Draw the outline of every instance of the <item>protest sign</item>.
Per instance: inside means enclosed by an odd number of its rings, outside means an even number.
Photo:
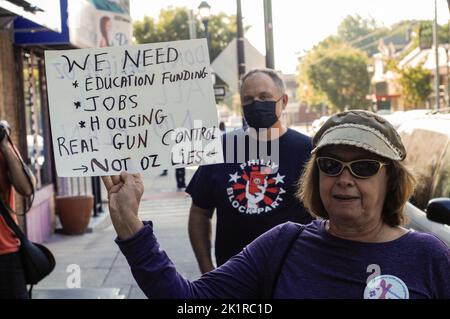
[[[205,39],[147,44],[132,46],[54,51],[45,51],[45,59],[53,146],[57,172],[60,177],[114,175],[122,171],[139,172],[206,164],[221,163],[223,159],[212,80],[209,65],[208,49]]]

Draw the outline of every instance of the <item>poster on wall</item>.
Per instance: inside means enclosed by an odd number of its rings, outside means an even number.
[[[127,46],[69,50],[45,51],[45,60],[51,125],[55,160],[57,172],[60,177],[115,175],[122,171],[144,172],[198,165],[222,163],[223,159],[214,93],[209,65],[208,47],[205,39],[190,40]]]
[[[70,42],[81,48],[96,47],[122,46],[131,44],[132,40],[132,21],[130,15],[129,0],[78,0],[76,1],[68,1],[68,12],[70,12],[68,21],[70,36]]]

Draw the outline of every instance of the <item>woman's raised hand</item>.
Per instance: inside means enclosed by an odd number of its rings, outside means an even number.
[[[139,205],[144,189],[143,183],[140,174],[130,174],[126,172],[122,172],[119,176],[101,176],[108,193],[108,200],[111,219],[115,229],[118,235],[119,239],[124,240],[129,238],[136,234],[143,226],[143,225],[138,216]]]

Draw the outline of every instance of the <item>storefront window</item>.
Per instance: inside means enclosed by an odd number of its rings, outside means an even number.
[[[25,110],[26,128],[26,137],[29,163],[36,177],[38,189],[50,183],[51,183],[50,168],[49,169],[50,161],[46,151],[50,144],[46,140],[45,130],[47,121],[45,121],[46,110],[45,75],[43,65],[43,58],[31,52],[23,51],[22,57],[23,65],[23,82]]]

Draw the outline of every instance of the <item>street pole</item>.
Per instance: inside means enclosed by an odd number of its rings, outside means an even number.
[[[237,55],[238,67],[238,71],[239,89],[241,84],[240,82],[242,77],[245,73],[245,64],[244,43],[244,39],[243,24],[242,19],[241,0],[237,0]]]
[[[242,17],[241,0],[237,0],[237,13],[236,17],[237,21],[237,52],[238,74],[238,91],[240,95],[242,82],[240,81],[245,73],[245,63],[244,40],[244,35]],[[242,113],[242,108],[241,110],[242,120],[242,124],[245,129],[247,127],[247,123]]]
[[[266,56],[266,67],[269,68],[274,69],[274,51],[273,34],[272,11],[272,5],[271,0],[263,0],[264,2],[264,10],[265,30],[265,34]]]
[[[445,54],[446,52],[446,79],[447,83],[446,88],[446,103],[445,107],[450,107],[450,99],[449,74],[449,56],[450,40],[448,44],[446,44]]]
[[[447,107],[449,107],[450,109],[450,83],[449,70],[449,66],[448,53],[450,49],[450,19],[448,19],[447,22],[447,46],[445,51],[445,55],[447,59]],[[448,5],[450,10],[450,0],[448,0]]]
[[[439,88],[440,84],[439,77],[439,52],[438,33],[437,12],[437,0],[435,0],[435,17],[433,27],[433,40],[435,51],[435,61],[436,65],[435,72],[435,93],[436,109],[439,110],[440,108],[440,99]]]
[[[191,8],[189,11],[188,9],[189,23],[189,31],[190,39],[195,39],[197,38],[196,29],[195,21],[193,11]]]
[[[205,36],[207,41],[208,49],[209,51],[210,47],[210,42],[209,38],[208,25],[209,21],[210,20],[207,19],[203,20],[203,22],[205,30]]]

